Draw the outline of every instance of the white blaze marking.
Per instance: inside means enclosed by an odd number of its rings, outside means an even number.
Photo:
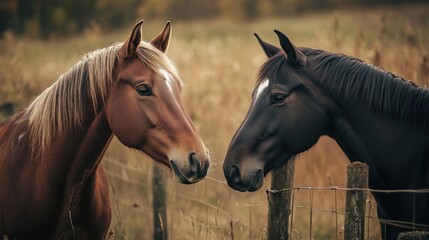
[[[255,100],[256,101],[263,90],[267,88],[269,84],[269,79],[266,79],[262,81],[259,85],[256,93]]]
[[[162,68],[159,69],[160,72],[163,76],[165,80],[167,86],[171,93],[173,93],[173,89],[174,83],[172,76],[169,72]]]

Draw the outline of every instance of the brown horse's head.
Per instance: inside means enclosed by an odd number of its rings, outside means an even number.
[[[140,21],[134,28],[129,37],[119,50],[117,60],[114,71],[115,83],[106,102],[106,115],[111,128],[116,137],[125,145],[142,151],[157,161],[171,167],[180,182],[187,184],[195,183],[206,176],[210,161],[208,151],[202,141],[192,121],[184,109],[180,96],[182,83],[175,68],[164,54],[168,47],[171,35],[171,26],[169,21],[161,33],[148,43],[141,41],[141,26],[144,21]]]

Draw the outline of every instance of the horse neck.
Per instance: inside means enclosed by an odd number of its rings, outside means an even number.
[[[55,212],[61,211],[64,219],[68,219],[68,210],[71,206],[70,201],[81,200],[78,196],[88,196],[81,191],[91,191],[94,195],[96,181],[100,161],[112,137],[112,133],[103,110],[91,118],[87,118],[81,127],[77,129],[71,129],[65,136],[55,137],[45,151],[32,155],[28,125],[28,112],[24,111],[18,114],[9,121],[0,130],[0,165],[4,171],[8,171],[6,181],[2,182],[7,188],[0,188],[0,194],[13,192],[9,186],[15,186],[22,190],[29,184],[33,184],[37,188],[29,188],[23,196],[33,200],[34,208],[38,209],[46,204]]]
[[[429,144],[429,132],[422,127],[416,127],[402,121],[396,120],[382,114],[378,114],[370,109],[364,104],[354,100],[336,99],[338,109],[334,111],[334,116],[328,131],[328,135],[335,139],[340,146],[351,161],[359,161],[367,163],[370,168],[370,178],[378,179],[370,182],[384,183],[380,179],[394,182],[402,178],[397,178],[412,164],[417,165],[421,162],[427,160]],[[389,167],[389,171],[385,170]]]
[[[104,112],[103,110],[92,119],[85,121],[81,128],[73,131],[64,137],[58,139],[54,139],[53,144],[48,148],[49,152],[48,156],[42,159],[36,177],[42,186],[50,186],[39,191],[44,194],[60,194],[60,208],[55,210],[59,212],[58,232],[61,233],[69,226],[71,215],[75,218],[79,218],[80,214],[75,206],[79,206],[91,216],[93,209],[86,207],[91,206],[93,199],[100,199],[99,204],[104,204],[103,200],[99,197],[100,186],[105,186],[105,182],[99,178],[105,175],[97,171],[100,167],[100,162],[111,140],[113,135]],[[42,180],[37,176],[43,176]]]
[[[389,73],[373,67],[358,60],[345,56],[312,49],[302,49],[306,55],[311,83],[314,83],[328,101],[327,109],[331,116],[326,128],[326,134],[335,139],[351,161],[359,161],[367,163],[370,168],[370,177],[379,175],[393,181],[398,181],[398,176],[412,164],[416,166],[421,163],[429,172],[429,164],[421,162],[429,160],[429,129],[425,120],[420,116],[425,116],[427,109],[426,105],[429,95],[412,84]],[[413,111],[420,111],[415,115]],[[400,174],[394,177],[395,173]]]
[[[336,101],[338,109],[334,110],[332,115],[334,116],[328,130],[328,135],[335,139],[351,161],[356,161],[369,162],[373,155],[368,146],[372,144],[379,140],[374,138],[366,139],[365,135],[375,131],[374,126],[378,124],[379,120],[360,104],[354,103],[343,103],[340,101]]]
[[[113,135],[104,112],[102,110],[90,124],[86,130],[84,136],[81,140],[76,149],[76,153],[73,160],[73,165],[78,169],[85,171],[94,171],[98,166],[111,140]]]
[[[88,179],[89,175],[94,173],[97,169],[102,158],[113,135],[106,118],[104,111],[102,110],[92,119],[86,120],[82,127],[69,133],[67,136],[55,141],[53,141],[59,145],[51,146],[51,149],[58,149],[46,159],[42,159],[42,161],[51,161],[51,166],[55,166],[59,173],[65,174],[69,178],[65,180],[69,186],[78,183],[83,183]],[[47,171],[56,171],[54,168]]]
[[[82,128],[71,133],[67,137],[56,140],[57,146],[50,146],[50,152],[49,157],[42,159],[38,172],[35,176],[36,179],[43,178],[39,184],[43,186],[49,186],[48,188],[44,187],[39,191],[43,194],[54,194],[60,197],[53,201],[59,201],[58,208],[54,209],[58,212],[58,221],[57,231],[60,233],[64,232],[70,224],[70,217],[79,218],[80,214],[75,206],[79,206],[91,216],[93,210],[87,207],[92,204],[93,199],[98,199],[98,193],[100,185],[99,174],[100,161],[112,137],[112,132],[110,129],[103,111],[102,111],[93,119],[84,124]],[[55,151],[51,150],[58,149]]]

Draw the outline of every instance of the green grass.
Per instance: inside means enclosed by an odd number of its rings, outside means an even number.
[[[260,191],[252,193],[241,193],[233,191],[224,183],[212,179],[223,181],[222,162],[230,140],[246,113],[258,69],[266,58],[252,34],[256,31],[266,41],[278,45],[273,29],[278,29],[286,33],[297,46],[306,46],[353,55],[372,63],[378,53],[378,66],[422,85],[429,82],[423,61],[429,50],[429,20],[427,16],[429,5],[385,7],[307,14],[274,19],[268,19],[245,22],[233,22],[222,20],[183,22],[173,22],[173,37],[168,54],[177,66],[185,83],[182,96],[186,108],[211,151],[212,167],[208,179],[191,186],[180,185],[172,176],[172,172],[166,171],[168,198],[168,228],[170,239],[231,239],[231,228],[235,239],[264,239],[267,219],[267,204],[265,191],[269,186],[269,176]],[[0,41],[0,104],[7,101],[14,102],[21,108],[81,58],[84,53],[122,41],[126,38],[134,23],[130,23],[123,31],[108,33],[89,30],[84,34],[63,40],[52,39],[47,41],[7,35]],[[111,191],[113,216],[111,228],[115,230],[117,239],[152,239],[151,176],[152,160],[140,153],[126,149],[115,139],[109,148],[103,161],[115,192]],[[295,186],[345,186],[346,167],[348,160],[333,140],[322,137],[315,147],[296,160]],[[336,230],[341,231],[343,217],[328,213],[314,213],[311,234],[316,239],[334,239]],[[295,209],[292,239],[309,239],[309,212],[305,209]],[[334,209],[333,191],[317,191],[314,197],[314,209]],[[144,39],[149,40],[162,29],[165,22],[146,20],[143,29]],[[296,195],[295,204],[308,206],[309,192],[301,191]],[[343,212],[344,194],[338,194],[338,209]],[[377,237],[377,224],[373,221],[372,236]],[[337,229],[335,225],[336,216],[339,223]]]

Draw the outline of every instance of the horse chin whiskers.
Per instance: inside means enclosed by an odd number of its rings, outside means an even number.
[[[197,182],[201,180],[207,175],[207,171],[205,170],[203,170],[197,173],[188,172],[188,174],[186,174],[186,172],[182,171],[185,169],[179,167],[174,161],[170,161],[171,168],[175,176],[175,177],[180,183],[189,185]],[[187,176],[189,177],[185,176],[190,174],[192,174],[192,176]]]
[[[170,165],[173,171],[173,173],[178,181],[183,184],[190,184],[193,183],[189,181],[184,175],[180,169],[175,163],[174,161],[170,161]]]
[[[247,190],[247,191],[252,192],[259,190],[262,187],[264,179],[263,179],[265,174],[264,174],[262,169],[259,169],[254,175],[252,181],[249,186]]]

